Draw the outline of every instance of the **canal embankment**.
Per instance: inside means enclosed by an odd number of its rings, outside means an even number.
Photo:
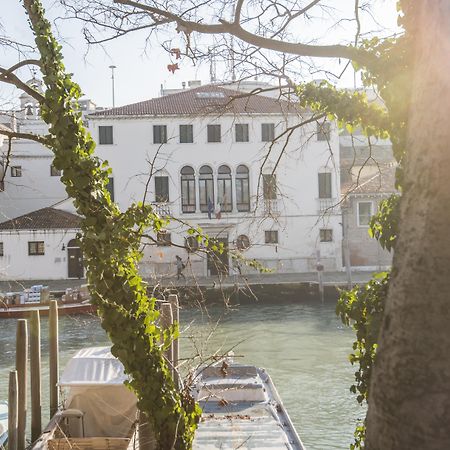
[[[231,301],[240,303],[257,300],[261,302],[284,301],[292,301],[292,296],[305,301],[320,299],[319,290],[319,279],[317,271],[308,273],[274,273],[235,275],[219,277],[193,277],[186,273],[186,278],[177,280],[176,276],[165,276],[146,279],[151,293],[156,287],[156,292],[163,294],[176,289],[184,299],[203,297],[209,301],[221,300],[225,294]],[[67,288],[75,288],[85,283],[86,279],[62,279],[58,280],[0,280],[0,292],[17,292],[35,285],[49,286],[51,292],[57,294],[63,294]],[[348,287],[347,273],[343,272],[323,272],[322,277],[325,301],[336,301],[338,290]],[[352,284],[365,284],[376,271],[354,271],[352,275]]]

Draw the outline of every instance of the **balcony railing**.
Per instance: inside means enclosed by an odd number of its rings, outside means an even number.
[[[267,215],[276,215],[280,213],[280,204],[278,199],[264,199],[263,208],[264,206],[264,213]]]
[[[319,213],[329,212],[333,212],[338,202],[336,199],[332,198],[320,198],[318,199]]]
[[[161,217],[165,217],[172,216],[170,203],[165,203],[167,202],[161,203],[162,202],[156,203],[152,203],[153,208],[155,212],[156,213]]]

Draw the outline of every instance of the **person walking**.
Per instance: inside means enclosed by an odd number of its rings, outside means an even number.
[[[176,256],[176,260],[177,276],[177,280],[181,279],[180,278],[180,276],[186,281],[185,275],[183,273],[184,268],[185,270],[185,265],[182,260],[177,254]]]

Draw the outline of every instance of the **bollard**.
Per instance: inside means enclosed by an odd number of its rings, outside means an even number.
[[[50,302],[49,319],[49,359],[50,391],[50,418],[57,412],[59,403],[58,388],[57,384],[59,380],[59,357],[58,334],[58,307],[56,299]]]
[[[8,405],[8,450],[17,450],[18,430],[18,384],[17,371],[10,371],[9,378]]]
[[[42,430],[41,413],[42,413],[41,400],[41,341],[40,318],[39,310],[35,310],[31,312],[30,325],[30,370],[31,392],[31,434],[32,442],[39,438]]]
[[[28,344],[27,321],[24,319],[18,319],[17,324],[16,347],[16,363],[18,394],[18,402],[17,413],[18,417],[17,422],[17,450],[25,450],[26,444],[25,440],[27,408],[27,371],[28,349]]]
[[[179,361],[179,338],[175,338],[172,345],[173,347],[173,357],[174,377],[174,381],[177,387],[179,384],[179,376],[177,368]],[[168,302],[169,302],[172,308],[173,318],[173,322],[179,327],[179,320],[180,312],[178,296],[175,294],[170,294],[168,298]]]

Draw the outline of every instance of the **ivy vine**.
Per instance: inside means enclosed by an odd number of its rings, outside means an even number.
[[[202,410],[187,391],[180,391],[174,382],[163,352],[178,334],[178,323],[164,333],[158,323],[159,314],[154,298],[149,297],[144,283],[137,270],[137,263],[142,255],[139,248],[142,235],[149,227],[158,232],[165,224],[149,205],[135,203],[122,213],[112,201],[106,187],[111,169],[94,156],[95,143],[83,126],[80,113],[76,109],[81,92],[79,87],[65,70],[61,48],[53,35],[40,0],[23,0],[39,52],[44,84],[46,88],[41,107],[42,118],[49,126],[50,146],[54,153],[54,166],[63,172],[61,180],[65,184],[68,195],[73,199],[78,214],[82,217],[80,242],[82,247],[93,304],[97,307],[104,328],[112,342],[112,352],[123,363],[126,373],[130,375],[129,387],[137,394],[139,409],[147,414],[155,434],[158,449],[162,450],[191,448],[195,430]]]

